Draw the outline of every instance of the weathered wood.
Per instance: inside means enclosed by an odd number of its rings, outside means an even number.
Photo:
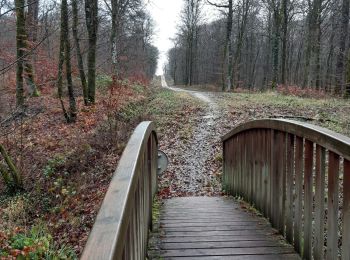
[[[343,237],[342,239],[343,243],[342,248],[342,259],[345,260],[349,260],[350,258],[350,163],[348,160],[344,160],[344,180],[343,185],[344,189],[343,208],[343,224],[342,233]]]
[[[337,154],[343,156],[349,160],[350,160],[350,138],[325,128],[320,127],[315,125],[298,121],[281,119],[263,119],[259,120],[255,120],[244,123],[236,127],[222,138],[223,142],[227,140],[239,133],[245,132],[251,129],[272,129],[292,134],[298,136],[302,137],[314,143],[316,143]]]
[[[285,254],[294,253],[293,248],[289,247],[255,247],[253,248],[221,248],[220,250],[214,249],[192,249],[170,250],[166,250],[162,251],[161,257],[174,257],[183,256],[190,257],[211,256],[218,256],[228,255],[232,256],[237,255],[253,255],[276,254]]]
[[[217,256],[205,256],[199,258],[202,260],[299,260],[300,256],[296,254],[283,254],[273,255],[269,254],[271,255],[245,255],[227,256],[223,255]],[[162,259],[183,260],[187,260],[190,258],[186,257],[172,257],[170,258],[164,258]]]
[[[287,158],[286,173],[286,213],[285,211],[286,219],[286,238],[289,243],[293,244],[293,227],[294,207],[293,209],[294,199],[293,195],[294,189],[294,160],[295,162],[294,153],[294,135],[288,134],[287,137],[287,141],[286,154]]]
[[[313,144],[311,141],[305,140],[304,149],[304,230],[303,235],[304,233],[304,246],[303,259],[312,259],[312,221],[313,199],[313,178],[312,174],[313,166]]]
[[[328,178],[328,211],[327,218],[328,222],[327,243],[327,259],[336,259],[338,256],[338,200],[339,200],[338,196],[339,174],[339,155],[329,151]]]
[[[283,256],[287,254],[295,254],[294,249],[280,236],[276,235],[276,230],[272,229],[271,225],[267,220],[252,213],[244,210],[236,200],[223,197],[192,197],[190,198],[173,198],[165,201],[160,210],[161,214],[159,233],[161,234],[160,241],[157,251],[161,259],[180,257],[189,257],[187,258],[214,256],[239,256],[258,255],[262,254]],[[193,216],[197,209],[199,210],[198,217]],[[230,204],[233,210],[229,210],[227,206]],[[217,217],[221,212],[221,218],[217,221]],[[166,220],[162,219],[165,213],[167,216]],[[192,203],[194,205],[192,209],[188,206]],[[172,215],[176,215],[174,220]],[[178,220],[180,216],[183,220]],[[207,208],[206,212],[203,210]]]
[[[325,154],[325,149],[317,144],[316,149],[316,164],[315,197],[315,236],[314,253],[314,258],[317,260],[323,259],[324,251],[324,228],[325,208],[324,210],[325,202],[325,159],[326,161]]]
[[[302,236],[302,203],[303,181],[303,139],[299,137],[296,137],[295,160],[295,202],[294,235],[294,245],[297,252],[301,253],[303,249]]]
[[[124,151],[103,202],[85,248],[81,259],[144,259],[146,255],[147,244],[151,218],[152,197],[157,188],[151,186],[155,184],[157,152],[157,141],[153,123],[149,122],[143,122],[136,128],[127,145]]]
[[[222,138],[224,144],[232,139],[241,145],[233,147],[233,153],[243,154],[232,161],[233,167],[241,170],[230,173],[233,177],[241,175],[242,181],[237,183],[232,194],[242,197],[259,210],[271,221],[273,227],[279,230],[305,259],[334,259],[340,255],[344,259],[349,259],[350,252],[349,201],[349,184],[350,138],[336,133],[330,130],[309,124],[290,120],[269,119],[255,120],[239,125]],[[344,179],[341,178],[339,166],[344,160]],[[224,162],[230,158],[230,153],[225,153]],[[328,165],[328,183],[326,179],[326,165]],[[324,257],[324,245],[327,245],[327,253]],[[327,209],[325,209],[325,201],[327,197]],[[343,204],[338,206],[339,199]],[[326,151],[330,154],[327,158]],[[327,218],[327,225],[324,224]],[[338,224],[342,222],[342,227]]]

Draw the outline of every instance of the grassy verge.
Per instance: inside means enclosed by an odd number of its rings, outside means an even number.
[[[348,102],[341,99],[331,98],[323,99],[303,98],[279,94],[271,92],[265,93],[246,94],[238,93],[227,93],[221,94],[222,99],[220,104],[224,109],[228,110],[232,117],[236,117],[239,122],[254,119],[276,117],[281,117],[305,121],[325,127],[337,132],[347,135],[350,135],[350,130],[349,126],[350,122],[350,106]]]

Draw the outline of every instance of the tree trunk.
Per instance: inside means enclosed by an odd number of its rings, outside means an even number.
[[[226,87],[229,92],[233,87],[233,77],[232,71],[233,61],[233,52],[231,35],[232,35],[233,12],[233,0],[229,0],[228,15],[227,21],[226,36],[226,50],[225,52],[227,60],[227,85]]]
[[[0,143],[0,153],[3,157],[7,165],[10,170],[13,182],[14,188],[17,189],[22,189],[23,187],[23,182],[22,177],[20,173],[10,157],[7,153],[4,147]],[[6,170],[1,170],[3,177],[8,179],[9,176]]]
[[[27,42],[31,45],[35,43],[37,39],[38,21],[39,6],[40,0],[31,0],[31,3],[28,4],[28,11],[25,17]],[[31,96],[36,97],[40,96],[40,93],[37,88],[35,81],[35,76],[34,69],[32,63],[36,57],[31,53],[26,53],[26,57],[24,60],[24,67],[26,82],[29,88],[29,92]],[[26,42],[26,52],[28,47]]]
[[[88,43],[89,47],[88,52],[88,97],[89,103],[94,104],[95,102],[96,77],[96,55],[97,41],[98,19],[98,0],[85,0],[86,23],[88,34]]]
[[[78,9],[77,0],[72,0],[72,7],[73,19],[72,30],[75,43],[76,50],[77,60],[79,71],[80,78],[81,80],[83,93],[84,103],[86,105],[88,105],[88,98],[86,78],[85,73],[83,59],[81,51],[79,39],[78,34]]]
[[[26,36],[25,29],[25,21],[24,10],[25,0],[15,0],[16,14],[17,19],[16,22],[16,56],[17,60],[16,75],[16,103],[17,107],[24,107],[24,86],[23,77],[24,63],[23,59],[25,52],[24,50],[26,46],[25,45]]]
[[[61,5],[61,21],[60,44],[59,58],[58,75],[58,84],[57,82],[58,90],[58,94],[64,115],[66,119],[67,123],[75,122],[77,113],[76,103],[75,99],[71,73],[70,52],[69,32],[68,23],[69,18],[68,15],[68,7],[67,0],[62,0]],[[69,102],[69,113],[65,108],[63,100],[63,70],[64,60],[66,67],[66,75],[68,92]]]
[[[346,46],[346,42],[348,34],[349,14],[349,0],[343,0],[342,4],[341,25],[340,31],[339,34],[339,42],[338,44],[339,48],[339,52],[337,57],[336,72],[336,81],[335,92],[336,94],[340,94],[344,85],[344,76],[345,66],[344,66],[346,54],[347,54]]]
[[[278,3],[274,3],[273,8],[274,9],[273,14],[273,20],[274,24],[273,29],[272,52],[273,56],[273,70],[272,85],[272,89],[276,88],[278,83],[279,67],[279,52],[280,32],[280,8]]]
[[[281,82],[285,87],[286,85],[286,75],[287,53],[288,30],[288,0],[283,0],[282,4],[283,14],[283,25],[282,31],[283,29],[282,40],[282,57],[281,61],[282,65],[281,74]]]
[[[76,103],[75,99],[71,72],[71,65],[70,58],[71,60],[70,50],[70,46],[68,22],[69,19],[68,14],[68,7],[67,0],[62,0],[62,10],[64,10],[64,20],[63,24],[65,26],[62,28],[64,32],[65,50],[66,72],[67,83],[69,102],[69,123],[77,121],[76,120],[77,112]]]

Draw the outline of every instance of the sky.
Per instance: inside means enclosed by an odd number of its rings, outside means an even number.
[[[167,61],[167,51],[174,46],[170,38],[175,38],[177,30],[177,26],[179,25],[180,15],[184,0],[150,0],[148,7],[155,24],[155,35],[153,40],[153,44],[159,49],[160,53],[160,57],[158,63],[158,68],[156,74],[159,75],[163,74],[163,67]],[[204,12],[206,17],[206,21],[214,19],[218,16],[218,12],[212,7],[205,6]]]

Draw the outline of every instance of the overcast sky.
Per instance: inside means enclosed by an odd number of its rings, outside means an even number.
[[[183,0],[151,0],[148,6],[150,12],[155,23],[155,28],[154,45],[159,49],[160,53],[160,58],[158,64],[157,75],[162,75],[163,67],[167,60],[167,52],[173,45],[171,38],[175,37],[177,31],[177,27],[179,24],[180,14],[183,4]],[[206,20],[210,20],[215,19],[219,12],[213,10],[215,8],[206,6],[204,13],[206,17]]]

